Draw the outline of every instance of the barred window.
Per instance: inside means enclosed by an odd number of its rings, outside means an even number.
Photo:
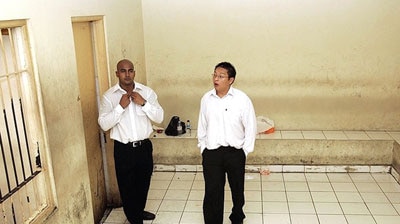
[[[0,218],[0,223],[24,223],[35,218],[48,204],[49,195],[46,180],[42,174],[41,144],[42,132],[37,95],[26,24],[22,19],[17,21],[0,21],[1,38],[0,39],[0,108],[1,112],[0,121],[0,203],[2,211]]]

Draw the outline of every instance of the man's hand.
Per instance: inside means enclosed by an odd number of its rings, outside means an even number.
[[[132,93],[125,93],[127,94],[123,94],[121,98],[119,103],[124,109],[130,104],[130,100],[131,96]]]
[[[131,98],[134,103],[139,105],[143,105],[146,101],[138,92],[133,91],[131,94]]]

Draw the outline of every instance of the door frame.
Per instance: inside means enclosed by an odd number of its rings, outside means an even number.
[[[72,17],[71,20],[72,24],[77,23],[88,23],[90,27],[93,61],[94,71],[95,75],[94,76],[96,87],[96,99],[97,109],[99,108],[101,96],[108,89],[110,85],[109,76],[109,67],[106,44],[104,24],[104,16],[81,16],[79,17]],[[109,164],[108,160],[109,156],[107,156],[110,146],[110,141],[107,141],[105,133],[99,128],[99,139],[101,148],[102,162],[102,167],[98,167],[103,169],[104,175],[105,189],[106,195],[107,203],[108,205],[111,197],[112,199],[111,193],[112,191],[110,187],[110,173],[113,174],[109,170]],[[97,213],[102,213],[103,215],[104,211],[94,211],[95,218]],[[89,178],[99,178],[93,175]],[[98,191],[94,192],[92,190],[91,194],[94,194]]]

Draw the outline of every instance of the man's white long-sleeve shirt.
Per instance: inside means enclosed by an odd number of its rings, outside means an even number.
[[[132,102],[124,109],[119,103],[122,96],[126,91],[124,90],[117,84],[112,87],[104,93],[100,107],[98,122],[101,128],[105,131],[111,129],[110,138],[118,141],[124,143],[145,139],[149,137],[153,131],[151,121],[157,123],[161,123],[164,117],[164,113],[163,109],[158,102],[156,93],[150,88],[135,81],[135,87],[134,91],[138,92],[147,102],[144,106],[138,105]]]
[[[257,130],[256,127],[256,118],[253,105],[249,97],[243,92],[230,86],[229,92],[225,96],[221,98],[216,94],[216,90],[214,89],[204,94],[201,101],[198,125],[198,146],[202,154],[205,148],[210,149],[216,149],[221,146],[230,146],[239,149],[243,148],[246,155],[254,150],[255,138]]]

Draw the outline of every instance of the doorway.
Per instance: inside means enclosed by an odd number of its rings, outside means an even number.
[[[101,131],[97,123],[98,113],[98,107],[101,95],[108,86],[108,72],[103,17],[76,17],[72,18],[72,25],[74,38],[76,59],[78,74],[80,97],[84,129],[90,181],[91,195],[95,224],[101,220],[107,205],[107,199],[109,194],[107,160],[106,152],[108,146],[104,142],[104,135]]]

